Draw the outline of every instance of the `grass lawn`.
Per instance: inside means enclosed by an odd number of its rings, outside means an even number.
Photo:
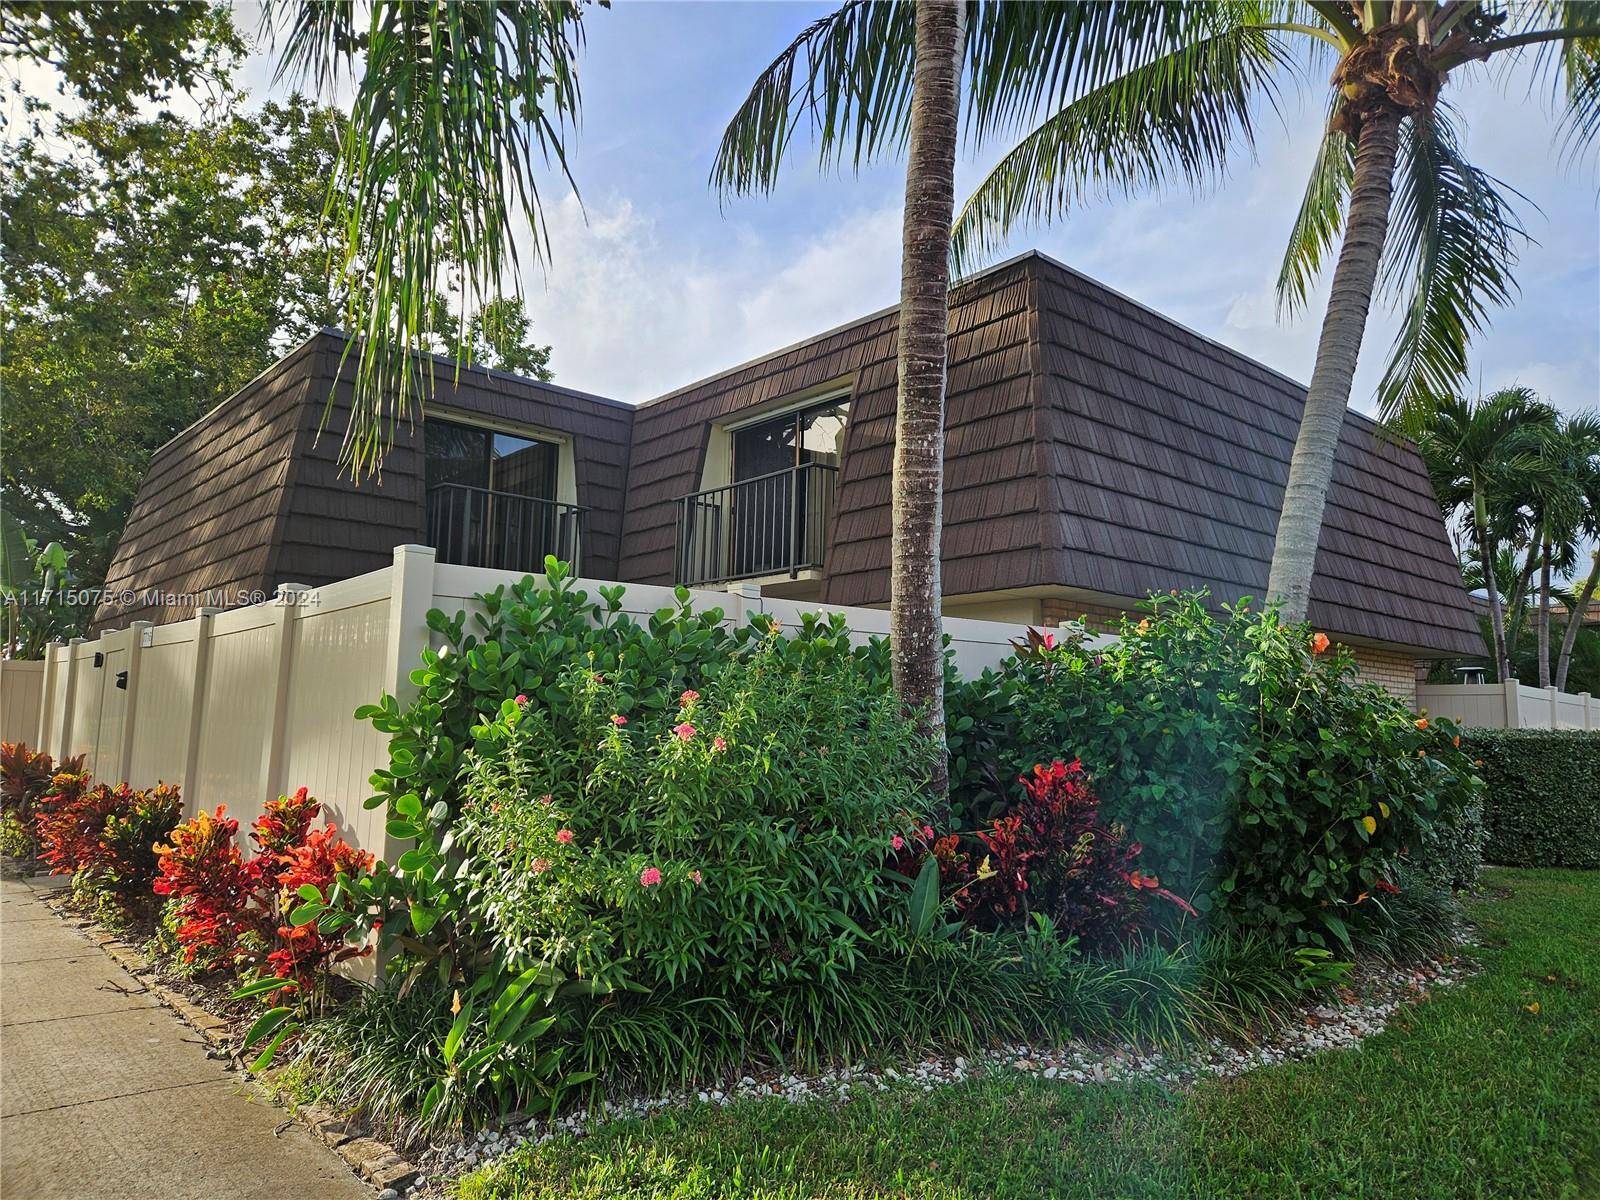
[[[1480,933],[1483,973],[1406,1013],[1365,1047],[1199,1086],[1179,1097],[1149,1086],[1084,1088],[1014,1074],[922,1092],[889,1091],[840,1104],[763,1102],[694,1109],[612,1124],[587,1139],[560,1139],[515,1153],[461,1182],[462,1200],[748,1197],[752,1200],[883,1197],[1264,1197],[1438,1200],[1600,1196],[1600,872],[1493,871],[1484,886],[1510,895],[1473,904]]]

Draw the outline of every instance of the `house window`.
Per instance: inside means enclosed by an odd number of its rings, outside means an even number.
[[[815,463],[836,467],[841,459],[848,406],[844,401],[834,400],[796,412],[790,412],[735,431],[733,437],[733,481],[742,482],[789,468]]]
[[[426,420],[424,428],[429,537],[444,562],[517,570],[538,570],[548,553],[572,562],[577,556],[577,510],[573,506],[556,503],[559,445],[554,442],[442,420]]]
[[[556,443],[446,421],[428,420],[424,429],[427,448],[427,485],[430,490],[439,485],[457,485],[547,501],[555,499],[558,450]]]

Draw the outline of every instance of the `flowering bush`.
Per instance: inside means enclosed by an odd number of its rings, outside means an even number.
[[[219,968],[254,967],[305,986],[330,964],[368,953],[368,948],[323,931],[317,918],[295,923],[290,916],[310,888],[325,896],[340,878],[347,882],[372,870],[373,857],[344,843],[331,823],[321,830],[309,829],[321,806],[303,788],[293,795],[269,802],[252,825],[251,836],[258,852],[246,861],[236,843],[238,824],[220,805],[214,813],[203,812],[173,831],[168,845],[158,847],[160,875],[152,890],[171,901],[176,938],[187,963]]]
[[[64,760],[57,766],[48,753],[31,751],[27,745],[19,742],[0,742],[0,850],[15,858],[28,859],[36,856],[37,844],[35,833],[34,807],[56,774],[76,775],[82,772],[85,758],[81,755]]]
[[[1438,845],[1434,830],[1462,820],[1481,802],[1481,787],[1453,724],[1422,719],[1380,688],[1357,682],[1351,655],[1308,627],[1281,625],[1275,612],[1226,607],[1220,618],[1207,612],[1201,595],[1153,597],[1146,618],[1124,621],[1117,644],[1091,650],[1080,637],[1033,641],[998,671],[951,689],[952,771],[960,810],[985,822],[1013,802],[1005,781],[1069,748],[1080,756],[1106,815],[1142,844],[1141,868],[1226,926],[1264,932],[1291,942],[1346,947],[1377,882]]]
[[[73,874],[75,887],[106,893],[124,905],[139,902],[149,895],[157,870],[154,844],[169,833],[181,818],[182,804],[177,788],[164,785],[137,791],[125,785],[94,784],[88,773],[55,775],[35,804],[35,821],[40,857],[55,874]]]
[[[558,676],[559,712],[573,714],[570,735],[548,710],[507,700],[498,719],[476,730],[464,785],[466,803],[456,831],[469,857],[473,903],[502,954],[518,963],[547,959],[577,976],[750,997],[845,971],[853,964],[896,887],[881,870],[894,845],[921,829],[917,736],[891,697],[850,652],[842,631],[789,641],[770,632],[744,657],[726,664],[714,680],[678,693],[671,711],[635,706],[633,695],[601,672],[574,667]]]

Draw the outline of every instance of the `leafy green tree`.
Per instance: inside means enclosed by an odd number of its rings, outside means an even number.
[[[0,60],[53,69],[63,96],[75,98],[96,111],[130,113],[143,101],[164,101],[173,87],[188,92],[225,82],[243,44],[232,23],[227,5],[184,0],[142,0],[137,4],[112,0],[79,0],[73,4],[40,0],[8,0],[0,9]],[[36,95],[30,106],[35,115],[48,105]]]
[[[225,112],[196,125],[166,116],[95,115],[61,122],[51,140],[28,138],[4,151],[4,297],[0,309],[7,351],[0,375],[6,398],[3,414],[5,507],[34,541],[65,545],[83,583],[95,586],[102,576],[151,452],[272,362],[289,345],[339,318],[342,298],[327,289],[324,263],[334,243],[322,216],[340,122],[339,115],[298,98],[251,115]]]
[[[1123,34],[1147,6],[1117,2],[1105,32],[1122,50],[1108,76],[1071,91],[997,166],[967,203],[954,230],[957,262],[976,262],[1018,226],[1058,216],[1094,195],[1154,189],[1175,179],[1196,187],[1217,179],[1237,149],[1254,141],[1254,117],[1286,81],[1331,79],[1332,89],[1311,178],[1294,224],[1279,280],[1280,304],[1301,307],[1324,266],[1333,261],[1332,287],[1288,478],[1268,588],[1290,621],[1306,614],[1326,497],[1371,302],[1380,289],[1401,301],[1402,318],[1377,399],[1383,414],[1412,420],[1465,381],[1469,338],[1514,291],[1512,275],[1522,231],[1501,185],[1463,156],[1457,116],[1441,98],[1450,79],[1527,55],[1565,98],[1567,134],[1579,146],[1600,135],[1600,5],[1591,0],[1509,6],[1465,0],[1248,0],[1189,6],[1195,21],[1162,44],[1141,48]]]
[[[478,309],[464,322],[458,319],[441,300],[434,318],[434,346],[438,353],[450,353],[460,346],[463,361],[548,382],[554,377],[549,364],[553,347],[533,343],[529,318],[522,298],[513,296],[490,301]]]

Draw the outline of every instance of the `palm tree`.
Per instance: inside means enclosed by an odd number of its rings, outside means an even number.
[[[1038,104],[1062,104],[1072,94],[1110,76],[1121,53],[1181,44],[1210,5],[1063,3],[1004,3],[997,0],[917,0],[913,3],[850,2],[811,25],[763,72],[724,133],[711,178],[723,196],[771,190],[798,127],[809,123],[824,166],[849,161],[855,166],[904,150],[907,159],[893,490],[891,643],[894,683],[902,704],[943,745],[943,664],[939,556],[943,487],[943,432],[955,157],[964,92],[967,99],[966,135],[973,141],[1023,120]],[[929,791],[944,796],[946,767],[941,748]]]
[[[433,376],[427,355],[442,300],[454,296],[461,311],[496,300],[510,275],[514,287],[519,261],[513,238],[520,220],[532,231],[532,255],[542,263],[549,252],[537,171],[551,167],[572,186],[564,140],[580,109],[575,59],[583,41],[580,0],[371,0],[365,5],[298,0],[275,0],[268,14],[288,28],[278,74],[305,79],[327,94],[348,81],[354,90],[350,121],[330,191],[330,213],[340,216],[340,249],[329,269],[340,276],[348,294],[347,328],[360,336],[345,353],[358,356],[354,400],[340,459],[358,476],[377,470],[397,426],[430,391]],[[457,339],[456,356],[465,357],[466,341]]]
[[[1528,388],[1508,388],[1476,402],[1454,396],[1440,400],[1416,439],[1442,508],[1448,516],[1464,511],[1478,567],[1488,600],[1493,655],[1499,680],[1511,678],[1503,600],[1496,565],[1500,557],[1500,536],[1491,519],[1491,505],[1497,505],[1507,481],[1531,446],[1531,434],[1546,409]]]
[[[1567,478],[1568,521],[1558,540],[1564,567],[1569,570],[1577,563],[1579,538],[1592,541],[1600,537],[1600,414],[1582,413],[1566,419],[1560,431],[1559,449],[1562,469]],[[1564,690],[1574,646],[1588,606],[1600,581],[1600,553],[1596,553],[1583,587],[1567,606],[1567,621],[1552,683],[1559,690]],[[1540,654],[1546,659],[1543,673],[1548,673],[1548,637],[1549,615],[1547,607],[1541,622],[1545,634]]]
[[[1442,89],[1450,77],[1529,52],[1539,68],[1556,76],[1567,100],[1566,130],[1577,145],[1600,135],[1600,5],[1591,0],[1507,7],[1464,0],[1264,0],[1213,5],[1188,42],[1148,55],[1129,49],[1118,73],[1054,110],[996,166],[964,207],[954,232],[957,261],[963,268],[987,254],[1019,224],[1051,219],[1093,194],[1158,187],[1174,174],[1194,186],[1216,178],[1233,145],[1253,141],[1252,105],[1275,99],[1280,81],[1331,67],[1332,96],[1311,178],[1294,224],[1278,284],[1281,307],[1299,307],[1337,245],[1331,292],[1287,481],[1268,586],[1288,620],[1306,615],[1325,501],[1371,302],[1378,288],[1403,301],[1401,321],[1378,396],[1380,413],[1405,425],[1456,389],[1466,376],[1468,338],[1484,324],[1489,308],[1509,299],[1521,228],[1498,183],[1465,159]]]

